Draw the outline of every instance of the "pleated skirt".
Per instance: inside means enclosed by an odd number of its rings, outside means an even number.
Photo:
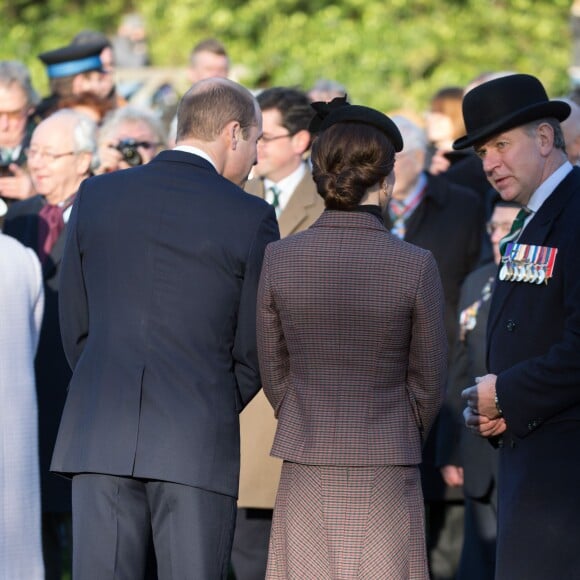
[[[425,545],[424,514],[419,469],[415,466],[345,467],[313,466],[284,462],[274,511],[266,577],[269,580],[425,580],[429,579]]]

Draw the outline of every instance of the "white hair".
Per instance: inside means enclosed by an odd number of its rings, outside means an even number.
[[[428,145],[428,141],[426,133],[421,127],[406,117],[401,115],[396,115],[391,117],[393,121],[397,126],[403,138],[404,145],[403,152],[418,150],[426,151]]]

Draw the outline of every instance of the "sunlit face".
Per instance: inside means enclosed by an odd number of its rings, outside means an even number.
[[[28,116],[31,111],[25,91],[18,85],[13,83],[7,86],[0,86],[0,146],[10,148],[16,147],[22,143],[25,135]]]
[[[73,136],[75,122],[74,118],[62,116],[48,118],[38,125],[33,134],[28,152],[28,165],[35,191],[44,196],[50,204],[56,204],[65,200],[76,192],[82,180],[87,176],[91,157],[89,153],[75,153],[75,146]]]
[[[106,98],[109,94],[112,87],[112,77],[110,73],[98,71],[90,71],[76,75],[73,81],[73,94],[80,94],[86,92],[92,93],[102,98]]]
[[[256,124],[249,128],[245,140],[240,129],[237,137],[235,149],[229,151],[224,167],[223,176],[241,187],[244,185],[252,168],[256,164],[257,158],[257,143],[262,134],[262,127],[261,116],[257,110],[257,115]]]
[[[502,238],[508,234],[519,210],[515,207],[510,207],[496,206],[493,212],[490,220],[487,225],[488,231],[492,245],[494,260],[496,264],[500,264],[501,256],[499,249],[499,244]]]
[[[411,192],[424,168],[425,156],[423,150],[415,149],[416,150],[403,151],[396,154],[394,172],[396,180],[394,185],[393,194],[393,198],[399,200],[404,200]]]
[[[495,136],[484,143],[475,147],[476,152],[482,160],[484,171],[492,187],[498,191],[503,200],[516,202],[522,205],[526,205],[534,191],[539,187],[543,180],[546,158],[542,153],[538,131],[533,135],[528,134],[524,128],[518,127]]]
[[[189,79],[192,84],[200,80],[213,77],[218,77],[227,78],[229,73],[229,61],[227,56],[217,54],[207,51],[201,51],[194,56],[189,68]]]
[[[426,116],[426,124],[425,128],[427,135],[429,141],[439,146],[453,142],[453,124],[451,118],[446,114],[438,112],[429,112]]]
[[[277,182],[291,174],[300,165],[303,146],[298,135],[292,135],[282,124],[282,117],[280,111],[276,109],[269,109],[262,112],[263,120],[263,135],[258,144],[258,161],[254,170],[254,175],[258,177],[264,177]]]

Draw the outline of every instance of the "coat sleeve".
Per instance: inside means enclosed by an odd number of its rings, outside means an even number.
[[[447,341],[444,323],[444,303],[442,286],[436,263],[432,255],[427,253],[421,268],[421,275],[417,288],[412,324],[412,334],[409,353],[408,376],[408,392],[417,422],[424,442],[438,412],[443,398],[447,364]]]
[[[62,262],[61,264],[59,294],[59,314],[61,333],[65,354],[71,369],[74,369],[83,351],[88,335],[89,327],[88,304],[82,266],[82,253],[79,238],[79,215],[82,196],[82,186],[75,200],[67,226],[67,234]]]
[[[266,252],[258,294],[257,332],[260,367],[263,383],[264,392],[272,406],[277,417],[283,400],[289,384],[290,367],[289,362],[289,355],[271,281],[271,259],[273,248],[269,247]]]
[[[265,249],[269,243],[279,239],[279,233],[278,226],[273,208],[268,207],[265,215],[260,224],[250,249],[244,275],[244,279],[242,287],[233,351],[234,368],[240,401],[239,400],[239,412],[246,406],[261,387],[256,340],[256,300]]]

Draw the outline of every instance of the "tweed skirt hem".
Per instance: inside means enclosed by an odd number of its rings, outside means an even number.
[[[345,467],[313,466],[284,462],[274,511],[266,577],[269,580],[368,580],[425,580],[429,578],[425,544],[423,501],[418,468],[414,466]]]

